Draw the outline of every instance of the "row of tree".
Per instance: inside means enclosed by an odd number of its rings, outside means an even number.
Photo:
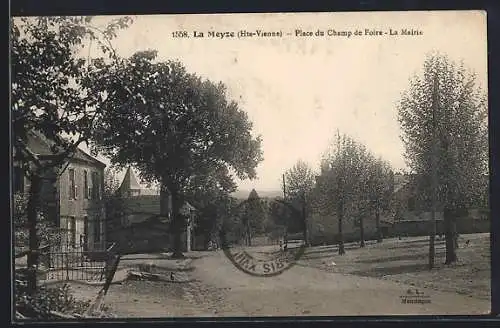
[[[314,210],[323,215],[335,217],[338,223],[338,234],[339,254],[345,254],[343,238],[343,228],[345,218],[349,217],[357,221],[360,228],[360,246],[365,247],[364,222],[365,218],[373,217],[376,222],[379,242],[382,240],[380,225],[380,218],[383,213],[391,210],[391,203],[393,192],[393,171],[390,165],[380,158],[376,158],[364,145],[347,135],[338,133],[336,140],[325,154],[322,162],[320,174],[316,177],[312,169],[304,162],[299,160],[294,166],[285,173],[284,182],[286,201],[296,209],[295,216],[300,218],[301,228],[307,245],[310,238],[307,229],[309,225],[307,221]]]
[[[457,241],[456,219],[474,207],[488,208],[488,147],[487,102],[486,95],[478,83],[476,74],[463,65],[451,61],[446,55],[430,54],[424,63],[422,74],[411,77],[409,89],[404,92],[398,106],[398,119],[401,127],[406,159],[411,175],[418,207],[422,211],[430,211],[434,219],[429,226],[430,242],[430,268],[434,263],[434,237],[436,233],[436,217],[438,212],[443,213],[446,239],[446,263],[456,262]],[[380,242],[381,238],[380,217],[382,212],[394,212],[398,204],[392,202],[394,183],[393,171],[387,162],[374,156],[360,143],[345,135],[339,136],[323,160],[321,170],[315,189],[312,170],[300,161],[285,174],[289,193],[289,201],[308,212],[313,202],[323,214],[334,214],[338,221],[339,253],[344,254],[342,232],[343,222],[346,217],[357,219],[360,229],[360,244],[364,247],[364,218],[374,216]],[[304,234],[306,234],[306,217],[304,213]]]
[[[462,63],[458,64],[443,54],[430,54],[424,63],[422,73],[411,78],[409,88],[404,91],[398,105],[398,118],[401,128],[406,160],[414,189],[418,210],[431,212],[434,219],[429,225],[430,242],[429,253],[430,269],[434,265],[436,222],[437,213],[443,213],[446,242],[446,264],[457,261],[456,249],[458,245],[457,240],[456,219],[466,213],[469,208],[488,208],[489,189],[488,156],[488,132],[487,97],[477,79],[477,75]],[[311,187],[314,183],[311,169],[303,162],[299,162],[285,174],[290,196],[289,200],[307,210],[314,203],[323,214],[334,214],[338,220],[339,242],[339,253],[344,254],[342,235],[343,220],[347,217],[357,219],[360,229],[360,244],[364,247],[364,218],[375,217],[379,242],[381,238],[380,217],[383,212],[394,214],[399,204],[393,202],[394,177],[390,165],[384,160],[375,158],[362,144],[345,135],[339,136],[323,160],[321,171],[315,188]],[[307,195],[317,202],[305,201]]]
[[[347,135],[338,134],[336,144],[327,152],[322,164],[322,171],[319,178],[318,193],[320,211],[324,213],[334,213],[338,221],[339,241],[339,254],[345,254],[342,232],[343,221],[348,215],[359,223],[360,231],[360,246],[364,248],[364,219],[368,217],[374,217],[376,222],[378,241],[382,241],[382,235],[380,227],[380,219],[382,212],[390,211],[394,184],[393,171],[390,165],[381,158],[377,158],[367,150],[365,146]]]

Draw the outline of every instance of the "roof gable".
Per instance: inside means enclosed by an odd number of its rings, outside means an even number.
[[[121,184],[119,189],[122,191],[135,190],[139,190],[143,189],[140,185],[131,167],[128,167],[128,168],[124,177]]]
[[[27,141],[28,146],[32,152],[39,156],[43,157],[47,157],[54,156],[58,154],[57,149],[58,146],[52,141],[47,138],[40,133],[29,131]],[[79,148],[77,148],[73,156],[68,161],[78,160],[104,167],[107,165],[100,161]]]

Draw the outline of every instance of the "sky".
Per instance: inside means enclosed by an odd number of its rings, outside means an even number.
[[[258,179],[250,181],[238,181],[239,190],[280,191],[281,175],[300,159],[311,165],[313,169],[318,170],[322,154],[326,151],[337,131],[348,134],[365,145],[372,153],[385,159],[397,170],[405,170],[404,149],[400,138],[401,132],[397,119],[397,104],[402,92],[408,88],[409,78],[421,69],[426,55],[433,51],[447,54],[450,58],[464,63],[478,74],[478,80],[486,90],[487,84],[486,14],[481,12],[385,12],[276,14],[172,15],[134,16],[135,21],[128,29],[120,31],[112,44],[120,56],[129,56],[140,50],[157,49],[159,60],[176,59],[181,61],[189,71],[214,81],[221,81],[228,86],[230,98],[237,101],[253,123],[253,135],[262,135],[264,159],[257,168]],[[240,30],[282,31],[284,37],[222,38],[207,37],[207,31],[236,33]],[[361,36],[295,36],[295,29],[306,31],[363,31]],[[411,36],[390,35],[390,30],[401,32],[402,28],[420,30],[423,34]],[[186,30],[191,38],[173,38],[172,31]],[[365,35],[365,29],[388,32],[382,35]],[[96,24],[104,24],[111,17],[97,17]],[[204,32],[205,38],[193,38],[193,31]]]

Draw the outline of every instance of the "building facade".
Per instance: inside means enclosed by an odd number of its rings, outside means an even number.
[[[103,249],[107,246],[106,235],[106,216],[103,198],[105,164],[79,149],[78,148],[73,157],[59,169],[53,169],[45,173],[43,177],[40,196],[43,215],[62,230],[61,243],[63,247],[70,249],[99,250]],[[53,155],[51,151],[51,142],[38,134],[31,133],[28,137],[28,147],[43,161],[49,161]],[[24,174],[23,164],[14,158],[14,193],[28,194],[30,186],[29,178]]]
[[[110,228],[109,235],[110,240],[118,243],[122,252],[126,253],[133,252],[148,252],[164,250],[170,247],[171,236],[169,232],[169,223],[171,218],[172,206],[171,197],[167,190],[154,191],[144,188],[140,185],[136,176],[131,167],[129,167],[116,193],[121,199],[122,208],[120,217],[111,219],[116,223]],[[185,231],[182,237],[185,246],[184,251],[190,251],[194,242],[192,235],[195,218],[195,208],[186,202],[181,210],[181,214],[185,215],[187,219]]]

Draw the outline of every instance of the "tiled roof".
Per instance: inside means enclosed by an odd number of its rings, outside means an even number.
[[[28,134],[28,146],[36,155],[43,156],[50,156],[58,154],[51,151],[51,147],[55,146],[55,143],[42,135],[33,131]],[[78,147],[72,159],[75,159],[96,164],[103,166],[107,165],[103,163],[85,152]]]
[[[139,183],[131,167],[128,167],[128,168],[120,186],[120,190],[122,191],[137,190],[141,190],[142,188]]]
[[[126,205],[129,213],[140,213],[145,214],[160,215],[160,196],[156,195],[140,195],[126,198]],[[189,209],[190,210],[197,210],[189,203],[187,201],[183,207],[183,210]]]

